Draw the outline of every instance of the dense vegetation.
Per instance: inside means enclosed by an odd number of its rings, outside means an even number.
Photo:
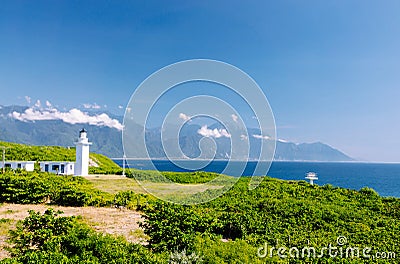
[[[51,208],[42,215],[30,210],[30,215],[24,220],[18,223],[16,230],[12,231],[10,241],[14,246],[10,249],[13,258],[7,259],[0,262],[5,263],[38,263],[42,264],[69,263],[113,263],[117,264],[122,263],[158,263],[163,262],[163,259],[149,252],[144,246],[127,243],[123,238],[100,234],[95,232],[85,224],[81,222],[75,217],[58,217],[59,212],[54,212]]]
[[[129,191],[121,191],[115,194],[104,192],[94,188],[92,183],[82,177],[70,176],[60,176],[49,173],[41,172],[27,172],[22,170],[16,171],[7,170],[5,174],[0,173],[0,203],[5,202],[9,203],[28,204],[51,204],[65,206],[122,206],[131,209],[139,209],[145,204],[155,201],[155,198],[146,194],[140,194]]]
[[[231,263],[232,259],[239,262],[254,263],[276,262],[280,259],[275,254],[275,258],[257,258],[257,249],[266,243],[271,247],[302,248],[306,246],[314,247],[319,250],[332,244],[337,245],[337,237],[344,236],[349,241],[344,247],[359,247],[361,251],[365,247],[372,247],[371,255],[378,251],[396,252],[400,243],[400,200],[393,198],[382,198],[371,189],[365,188],[357,191],[329,186],[312,186],[303,181],[284,181],[268,178],[257,189],[248,191],[248,179],[242,179],[225,195],[206,204],[194,206],[183,206],[158,202],[144,209],[146,220],[144,225],[145,231],[150,237],[150,246],[153,250],[161,252],[175,248],[200,254],[207,263]],[[356,263],[365,262],[376,263],[376,260],[362,258],[361,252],[361,259],[341,258],[324,258],[324,263]],[[291,258],[290,263],[302,263],[305,259]],[[386,262],[393,263],[393,259]]]
[[[0,142],[0,147],[6,147],[6,154],[5,156],[6,160],[31,161],[75,161],[75,148],[67,148],[56,146],[30,146],[21,144],[5,142]],[[121,171],[120,167],[107,157],[103,155],[94,153],[90,153],[90,157],[93,162],[98,165],[89,167],[90,173],[95,174],[97,173],[102,174],[106,174],[117,173]]]
[[[28,172],[22,170],[18,171],[8,171],[4,174],[0,174],[0,202],[27,204],[33,204],[46,203],[69,206],[86,206],[84,205],[101,206],[111,204],[112,196],[93,188],[89,181],[81,177],[69,176],[58,176],[53,174],[41,172]]]
[[[378,251],[383,252],[396,252],[400,241],[400,200],[395,198],[382,198],[372,189],[364,188],[359,191],[337,188],[330,185],[322,186],[312,186],[303,181],[283,181],[267,177],[256,190],[248,191],[249,179],[243,178],[226,194],[208,203],[195,206],[188,206],[166,203],[144,195],[131,192],[121,192],[112,197],[91,188],[90,184],[81,178],[53,176],[41,174],[42,181],[31,175],[20,175],[5,175],[1,177],[2,201],[18,198],[23,200],[10,200],[16,202],[37,202],[45,198],[40,192],[61,188],[71,194],[64,200],[53,199],[60,204],[95,204],[100,205],[114,202],[136,209],[142,210],[145,214],[145,221],[142,225],[150,239],[147,247],[129,244],[121,238],[114,238],[87,231],[79,231],[53,235],[55,240],[47,245],[26,254],[16,252],[18,263],[25,262],[28,256],[33,263],[54,263],[62,259],[66,263],[73,260],[79,262],[84,255],[87,259],[94,259],[92,263],[109,263],[107,258],[101,255],[107,252],[97,253],[85,247],[93,247],[93,241],[103,241],[96,250],[106,250],[122,263],[129,263],[132,254],[138,263],[149,263],[147,258],[157,259],[156,263],[166,263],[174,258],[176,263],[183,259],[198,259],[192,263],[272,263],[280,261],[288,263],[302,263],[306,261],[326,263],[377,263],[376,259],[362,257],[363,247],[372,247],[371,255]],[[336,241],[339,236],[345,236],[348,242],[343,247],[345,251],[347,246],[360,248],[360,258],[328,258],[326,253],[322,259],[305,257],[280,259],[275,251],[274,256],[262,258],[257,256],[258,249],[266,244],[270,247],[297,247],[301,249],[308,246],[316,249],[318,254],[322,248],[331,245],[338,246]],[[26,228],[19,231],[19,236],[14,236],[14,242],[27,232]],[[70,248],[71,240],[82,250]],[[127,247],[122,250],[112,246],[117,244]],[[54,249],[54,241],[64,241]],[[11,186],[19,186],[17,192],[11,191]],[[379,263],[394,263],[391,258]],[[18,184],[23,178],[29,179],[23,184]],[[43,258],[49,258],[48,262],[44,262]],[[45,195],[53,195],[49,191]],[[23,187],[28,191],[22,192]],[[38,218],[38,214],[31,216]],[[11,195],[20,192],[20,195]]]

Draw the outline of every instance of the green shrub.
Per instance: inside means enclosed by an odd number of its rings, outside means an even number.
[[[205,235],[201,236],[197,236],[194,245],[194,249],[204,262],[205,263],[213,264],[232,263],[250,263],[255,264],[260,263],[265,263],[264,259],[259,258],[257,254],[257,247],[252,246],[244,240],[224,241],[217,237],[213,238]]]
[[[379,197],[379,194],[373,189],[368,187],[364,187],[360,189],[360,193],[367,196],[372,197]]]
[[[155,198],[151,197],[147,194],[138,194],[132,191],[121,191],[114,195],[114,200],[113,204],[116,206],[120,206],[124,207],[128,209],[137,210],[141,210],[147,203],[151,201],[155,201]]]
[[[145,222],[139,225],[145,229],[145,233],[150,237],[149,244],[151,248],[158,252],[172,250],[180,251],[192,248],[194,239],[197,233],[202,233],[207,232],[214,228],[213,219],[209,218],[207,215],[195,210],[194,206],[183,206],[161,202],[158,201],[150,206],[143,207]]]
[[[11,172],[4,174],[0,174],[0,202],[27,204],[32,204],[49,203],[67,206],[83,206],[87,205],[96,206],[103,206],[111,204],[112,200],[112,195],[95,189],[89,181],[81,177],[71,176],[60,176],[48,173],[38,172],[31,172],[21,171],[18,175]]]
[[[180,252],[177,251],[170,254],[169,263],[172,264],[196,264],[203,263],[202,258],[194,252],[190,253],[190,254],[185,251],[187,250],[184,250]]]
[[[187,184],[199,184],[208,182],[220,176],[220,174],[209,172],[200,171],[192,172],[163,172],[148,170],[126,169],[126,176],[130,178],[134,178],[140,181],[165,182],[169,182],[171,181],[176,183]]]

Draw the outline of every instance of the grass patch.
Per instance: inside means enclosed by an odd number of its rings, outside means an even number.
[[[137,228],[139,229],[132,230],[129,232],[129,236],[130,236],[138,240],[148,240],[150,237],[149,236],[145,234],[143,229]]]
[[[135,178],[140,181],[163,182],[171,182],[183,184],[199,184],[206,183],[212,180],[219,178],[226,178],[227,176],[215,173],[209,172],[200,171],[190,172],[161,172],[154,170],[143,170],[131,169],[127,171],[127,177]]]
[[[11,219],[5,218],[0,218],[0,236],[4,236],[8,235],[8,233],[10,229],[13,225],[15,221]]]
[[[127,178],[122,176],[114,175],[98,175],[94,176],[86,176],[85,178],[93,184],[93,187],[100,190],[111,194],[115,194],[122,191],[133,191],[136,193],[145,193],[145,190],[137,183],[135,179]]]

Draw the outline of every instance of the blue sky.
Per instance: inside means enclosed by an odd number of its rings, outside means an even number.
[[[2,1],[0,8],[0,105],[27,105],[26,96],[43,101],[48,100],[62,110],[95,103],[108,111],[119,113],[118,106],[126,106],[133,91],[149,74],[169,64],[186,59],[205,58],[220,60],[237,66],[252,76],[263,89],[268,98],[276,119],[278,137],[295,142],[323,142],[335,147],[356,158],[373,161],[400,162],[400,40],[400,1],[217,1],[95,1]]]

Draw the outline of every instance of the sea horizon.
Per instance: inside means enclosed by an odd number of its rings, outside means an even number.
[[[400,198],[400,163],[392,163],[352,162],[325,162],[321,161],[317,162],[307,161],[272,161],[267,175],[260,175],[285,180],[305,180],[306,173],[311,172],[317,173],[319,179],[315,183],[322,186],[328,184],[338,187],[359,190],[364,187],[372,188],[382,196],[389,197],[396,197]],[[184,169],[177,166],[170,160],[151,160],[145,159],[137,160],[131,159],[126,161],[127,167],[145,170],[152,170],[156,169],[160,171],[185,172],[197,171]],[[228,161],[224,160],[214,160],[198,171],[222,173]],[[251,177],[257,162],[253,161],[247,161],[244,171],[238,171],[237,175],[229,175],[236,177]],[[114,159],[115,162],[122,167],[122,159]],[[189,163],[197,160],[185,160]],[[237,161],[232,162],[237,163]]]
[[[364,161],[360,160],[344,161],[332,161],[310,160],[274,160],[270,161],[266,160],[241,160],[221,159],[214,159],[211,161],[224,161],[229,162],[227,161],[240,162],[289,162],[310,163],[360,163],[365,164],[363,163],[370,164],[400,164],[400,162],[382,161]],[[210,159],[191,159],[175,158],[171,159],[165,158],[156,158],[152,159],[144,158],[125,158],[125,160],[130,160],[130,161],[134,160],[153,161],[206,161]],[[118,160],[122,161],[124,158],[113,157],[112,160]]]

